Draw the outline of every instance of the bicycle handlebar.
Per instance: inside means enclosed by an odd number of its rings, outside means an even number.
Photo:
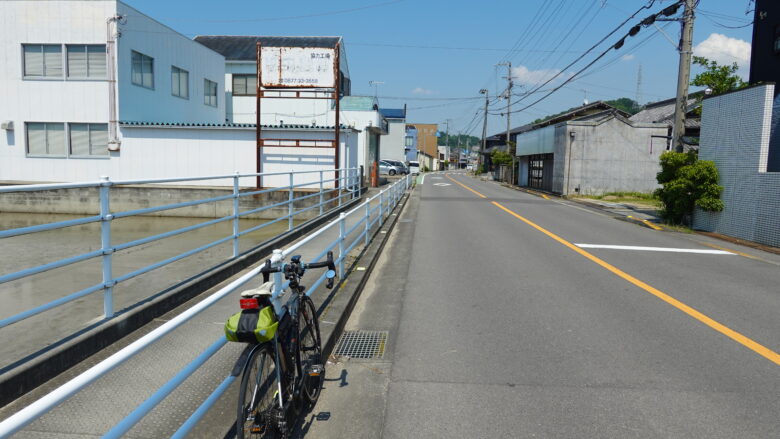
[[[282,265],[278,267],[272,267],[270,259],[266,261],[261,271],[264,282],[268,282],[270,278],[270,273],[282,272],[287,275],[292,274],[298,277],[302,277],[307,269],[312,268],[327,268],[335,272],[335,264],[333,258],[333,252],[330,250],[327,254],[327,260],[320,262],[308,263],[301,263],[300,256],[293,256],[291,263]],[[326,288],[332,289],[334,282],[334,277],[329,277],[326,284]]]

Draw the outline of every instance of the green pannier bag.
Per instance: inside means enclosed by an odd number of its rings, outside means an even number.
[[[224,328],[227,341],[249,343],[266,342],[273,339],[278,326],[273,306],[267,306],[261,309],[246,309],[232,315],[226,323]]]

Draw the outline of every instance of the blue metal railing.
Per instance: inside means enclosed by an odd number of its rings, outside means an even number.
[[[0,320],[0,329],[23,320],[96,292],[103,290],[103,318],[110,318],[114,315],[113,288],[118,284],[232,240],[232,258],[238,257],[241,237],[286,219],[288,223],[288,231],[295,230],[294,218],[313,209],[319,209],[320,215],[331,209],[341,206],[345,200],[358,197],[360,177],[358,168],[339,168],[339,178],[325,178],[325,172],[332,173],[336,171],[307,171],[280,173],[238,174],[222,176],[140,180],[112,181],[105,177],[97,182],[10,186],[0,188],[0,193],[41,191],[46,190],[83,188],[98,188],[99,194],[100,214],[76,219],[0,231],[0,239],[54,230],[93,223],[100,223],[101,249],[61,259],[10,273],[0,275],[0,284],[33,276],[44,272],[100,257],[102,266],[102,279],[100,283],[76,292],[67,294],[55,300]],[[120,212],[112,212],[109,203],[112,187],[131,185],[219,180],[232,179],[232,194]],[[163,212],[171,210],[219,202],[232,200],[232,213],[226,216],[170,231],[120,244],[112,243],[112,222],[117,219]],[[119,276],[113,276],[113,255],[117,252],[228,221],[233,221],[232,234],[198,247]],[[242,192],[239,184],[240,178],[279,176],[289,175],[288,186]],[[244,211],[240,211],[240,199],[266,193],[288,190],[287,200]],[[288,206],[286,215],[242,231],[239,227],[239,219],[281,206]],[[312,206],[296,210],[295,204],[319,196],[318,202]],[[295,197],[295,189],[305,187],[319,189],[314,193]],[[320,179],[306,182],[295,182],[295,176],[313,174]],[[325,188],[329,182],[335,188]]]
[[[258,266],[205,299],[99,363],[0,423],[0,439],[7,438],[140,352],[211,306],[256,278],[260,273],[262,263]],[[320,260],[327,252],[339,247],[337,262],[340,278],[344,278],[345,260],[349,251],[362,241],[368,244],[373,226],[379,226],[389,217],[392,210],[400,201],[411,185],[412,179],[408,175],[346,213],[342,212],[338,218],[284,250],[275,250],[271,261],[277,264],[317,238],[334,229],[340,231],[334,239],[326,244],[320,254],[311,260]],[[220,337],[104,435],[103,438],[118,438],[128,431],[226,344],[226,338]],[[237,378],[231,375],[225,378],[171,437],[184,438]],[[365,227],[350,244],[345,244],[350,234],[346,230],[346,220],[356,218],[356,223],[348,230],[355,233],[361,224]],[[276,273],[273,298],[279,298],[286,287],[280,273]],[[310,295],[317,291],[326,278],[324,273],[311,285],[306,294]]]

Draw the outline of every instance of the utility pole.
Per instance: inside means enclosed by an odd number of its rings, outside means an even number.
[[[480,148],[479,161],[479,167],[483,167],[484,163],[484,155],[486,147],[487,120],[488,112],[489,95],[487,89],[481,89],[480,92],[481,94],[485,94],[485,100],[484,117],[482,135],[482,139]]]
[[[446,119],[445,121],[446,127],[445,136],[445,163],[449,163],[449,126],[451,119]],[[437,155],[438,153],[438,148],[437,150]]]
[[[506,78],[508,82],[507,91],[506,90],[507,108],[506,112],[507,118],[506,139],[507,151],[508,153],[512,154],[511,183],[514,184],[514,178],[515,156],[514,152],[511,149],[509,142],[510,142],[511,118],[511,103],[513,83],[512,79],[511,62],[497,64],[507,67],[507,74]]]
[[[685,7],[683,16],[682,33],[680,45],[679,49],[680,53],[680,58],[678,75],[677,98],[675,110],[672,138],[674,147],[677,152],[683,152],[683,144],[682,139],[685,128],[684,124],[687,106],[691,64],[692,48],[692,42],[695,14],[694,15],[695,0],[685,0]]]

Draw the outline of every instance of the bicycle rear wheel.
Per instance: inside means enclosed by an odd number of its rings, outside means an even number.
[[[278,398],[278,381],[276,365],[274,358],[273,351],[269,345],[265,344],[253,350],[247,360],[242,377],[239,394],[236,430],[238,439],[247,439],[283,437],[283,433],[278,430],[280,418],[283,414]]]
[[[318,398],[323,384],[325,373],[324,361],[322,353],[320,333],[315,309],[312,299],[307,296],[302,296],[300,300],[297,323],[298,345],[296,356],[302,375],[302,385],[301,394],[305,402],[314,405]]]

